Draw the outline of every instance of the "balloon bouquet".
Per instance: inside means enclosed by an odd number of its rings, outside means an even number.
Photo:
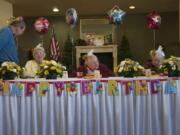
[[[37,33],[38,32],[40,35],[41,40],[42,38],[42,46],[43,44],[43,38],[46,33],[48,33],[50,24],[48,20],[46,18],[42,17],[41,17],[37,19],[34,24],[34,27]]]
[[[76,10],[74,8],[70,8],[66,11],[65,18],[66,22],[68,25],[69,27],[70,25],[70,31],[72,46],[72,68],[74,65],[74,47],[73,32],[73,28],[76,26],[78,18]]]
[[[157,31],[160,27],[161,21],[161,16],[155,11],[152,12],[147,15],[147,20],[148,28],[152,30],[153,30],[153,34],[154,46],[154,50],[156,46],[156,29]]]

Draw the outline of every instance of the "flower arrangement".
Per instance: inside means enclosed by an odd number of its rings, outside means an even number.
[[[16,79],[14,78],[22,74],[23,70],[24,69],[20,67],[20,66],[13,62],[3,62],[0,69],[0,74],[2,78],[2,79],[7,80]]]
[[[46,61],[41,64],[40,63],[40,68],[37,74],[40,78],[41,77],[48,79],[55,79],[59,76],[61,77],[63,73],[64,70],[65,72],[66,68],[66,67],[61,64],[60,64],[53,60],[49,60],[51,61]]]
[[[126,77],[130,77],[139,76],[143,75],[144,67],[143,67],[137,62],[130,59],[124,59],[126,60],[122,61],[121,62],[118,66],[114,68],[114,73],[117,75]]]
[[[164,60],[162,64],[163,65],[160,65],[159,69],[161,70],[159,71],[165,75],[168,75],[170,77],[180,77],[180,59],[176,57],[172,56],[169,58]]]

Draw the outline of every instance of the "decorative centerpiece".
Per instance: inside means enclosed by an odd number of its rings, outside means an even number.
[[[169,58],[164,60],[162,64],[163,65],[160,65],[159,69],[161,70],[159,71],[165,75],[168,75],[170,77],[180,77],[180,58],[179,58],[172,56]]]
[[[15,63],[13,62],[3,62],[0,69],[0,74],[2,79],[5,80],[12,80],[16,78],[17,77],[22,74],[23,70],[22,68]]]
[[[142,76],[144,71],[144,67],[143,67],[137,62],[130,59],[125,59],[125,60],[121,62],[118,66],[114,68],[114,71],[117,76],[131,77],[138,76]]]
[[[67,70],[66,69],[66,67],[61,64],[60,64],[53,60],[49,61],[46,61],[41,64],[40,63],[40,68],[37,74],[40,78],[53,79],[57,79],[58,75],[60,77],[62,77],[63,71]]]

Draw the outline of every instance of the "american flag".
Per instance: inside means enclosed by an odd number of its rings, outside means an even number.
[[[51,59],[56,60],[54,61],[58,61],[60,55],[60,51],[59,44],[57,40],[55,35],[54,28],[52,28],[52,33],[51,46],[51,54],[50,55]]]

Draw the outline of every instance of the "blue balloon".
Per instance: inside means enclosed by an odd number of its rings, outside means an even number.
[[[126,12],[125,12],[118,7],[119,6],[115,6],[109,11],[108,16],[109,14],[110,23],[118,24],[122,24],[123,17],[126,15]]]

